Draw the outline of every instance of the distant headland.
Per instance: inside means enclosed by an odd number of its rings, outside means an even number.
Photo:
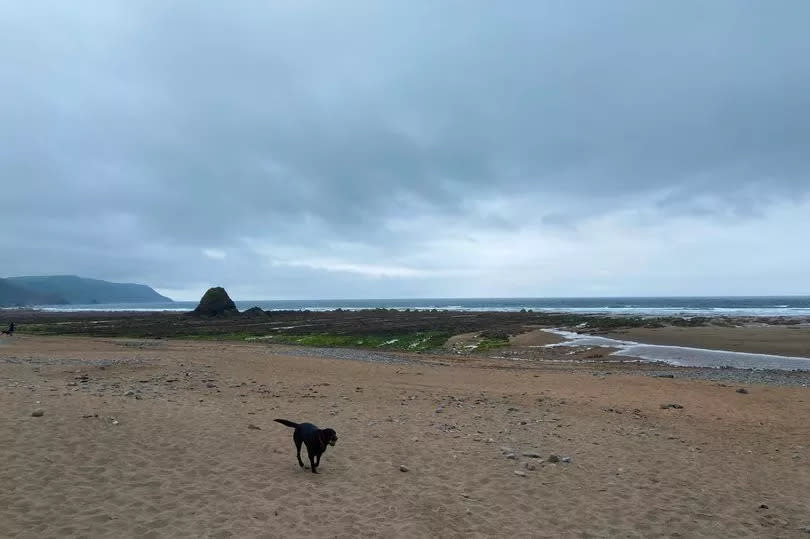
[[[163,296],[147,285],[130,283],[118,283],[69,275],[55,275],[51,276],[27,276],[0,278],[0,307],[43,305],[94,304],[109,303],[173,302],[170,298]]]

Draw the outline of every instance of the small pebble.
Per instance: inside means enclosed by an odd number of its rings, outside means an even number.
[[[409,468],[408,467],[404,465],[400,465],[399,470],[402,472],[408,472],[409,470]]]
[[[532,462],[526,462],[525,465],[528,470],[532,471],[536,470],[536,465]]]
[[[560,462],[560,458],[558,455],[554,454],[553,454],[548,457],[547,461],[551,463],[556,463]]]
[[[540,454],[536,452],[527,451],[522,453],[522,456],[530,458],[541,458]]]
[[[516,455],[513,453],[507,453],[506,455],[505,453],[505,458],[512,460],[514,460],[516,459]]]
[[[44,414],[44,410],[40,409],[36,409],[32,411],[31,416],[34,417],[42,417]]]
[[[747,389],[745,388],[740,388],[735,391],[738,393],[743,394],[747,394],[749,393]]]
[[[518,470],[514,471],[514,474],[522,477],[526,477],[526,473],[522,471]]]
[[[763,503],[759,505],[759,509],[769,509],[769,506],[766,504]]]

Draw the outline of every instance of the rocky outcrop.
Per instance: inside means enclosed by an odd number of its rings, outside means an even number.
[[[254,306],[244,311],[242,314],[246,317],[260,318],[269,316],[269,313],[263,310],[259,306]]]
[[[223,287],[214,287],[207,290],[201,299],[197,307],[194,309],[193,314],[200,316],[215,317],[232,315],[240,313]]]

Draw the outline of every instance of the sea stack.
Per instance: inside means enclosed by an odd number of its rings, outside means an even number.
[[[193,314],[210,317],[226,316],[240,313],[224,288],[214,287],[208,289],[202,297],[198,306],[194,309]]]

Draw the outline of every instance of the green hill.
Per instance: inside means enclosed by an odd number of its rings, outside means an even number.
[[[59,294],[43,293],[11,282],[7,279],[0,278],[0,307],[21,306],[39,304],[63,304],[68,303]]]
[[[84,278],[76,276],[64,275],[60,276],[37,276],[11,277],[0,280],[5,286],[0,285],[0,305],[8,306],[21,305],[52,304],[130,303],[149,302],[172,302],[170,298],[161,295],[148,286],[140,284],[124,283],[115,283],[101,280]]]

